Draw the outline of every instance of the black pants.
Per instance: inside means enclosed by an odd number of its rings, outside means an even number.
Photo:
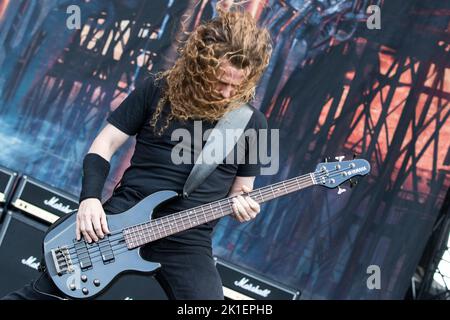
[[[203,250],[195,250],[189,247],[166,245],[161,241],[158,245],[150,247],[149,250],[145,250],[145,258],[157,262],[161,263],[161,269],[156,273],[155,277],[170,299],[191,300],[224,300],[221,280],[216,268],[211,254]],[[28,285],[3,297],[4,300],[20,300],[24,299],[37,300],[55,300],[60,299],[62,295],[50,279],[48,275],[44,273],[39,279]]]

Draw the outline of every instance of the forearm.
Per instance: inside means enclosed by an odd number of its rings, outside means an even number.
[[[107,124],[105,127],[94,140],[88,152],[97,154],[109,162],[116,151],[129,137],[129,136],[110,124]]]
[[[115,151],[113,147],[112,143],[102,140],[100,136],[98,136],[94,141],[88,151],[88,154],[93,153],[97,154],[109,162],[110,162],[111,159]]]

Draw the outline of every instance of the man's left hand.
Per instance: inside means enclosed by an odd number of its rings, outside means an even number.
[[[260,211],[260,207],[258,203],[248,196],[242,196],[242,193],[247,193],[252,191],[248,186],[243,185],[240,193],[232,199],[233,203],[232,208],[233,208],[233,212],[232,216],[240,222],[244,222],[249,221],[255,218]]]

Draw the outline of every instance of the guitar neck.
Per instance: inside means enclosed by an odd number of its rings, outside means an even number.
[[[168,236],[194,227],[217,219],[223,217],[232,213],[232,203],[233,196],[220,200],[179,212],[141,224],[129,227],[123,230],[124,236],[129,249],[139,247],[145,244]],[[247,194],[258,203],[262,203],[273,199],[305,188],[313,185],[317,183],[313,172],[305,175],[297,177],[256,189]]]

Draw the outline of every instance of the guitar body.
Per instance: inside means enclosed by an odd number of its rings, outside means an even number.
[[[79,241],[75,240],[76,212],[61,219],[46,233],[43,243],[43,251],[46,268],[49,275],[57,287],[66,295],[73,298],[91,298],[99,294],[108,287],[117,276],[126,272],[142,272],[151,273],[159,268],[160,264],[147,261],[141,257],[139,248],[128,249],[121,231],[127,226],[131,226],[150,221],[155,208],[178,195],[174,191],[159,191],[147,197],[130,209],[120,214],[107,215],[108,226],[111,234],[98,242],[89,244],[83,240]]]

